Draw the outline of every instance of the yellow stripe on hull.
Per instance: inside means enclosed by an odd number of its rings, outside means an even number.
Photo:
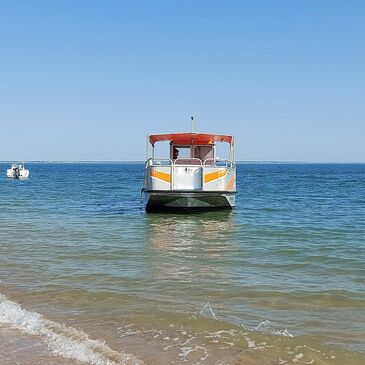
[[[164,181],[168,183],[171,183],[171,175],[163,172],[156,171],[152,169],[151,168],[150,173],[151,176]]]
[[[231,191],[234,185],[234,181],[235,177],[236,176],[232,175],[227,185],[226,189],[227,191]]]
[[[204,175],[204,183],[208,183],[222,177],[226,176],[228,171],[226,169],[224,170],[218,171],[210,173]]]

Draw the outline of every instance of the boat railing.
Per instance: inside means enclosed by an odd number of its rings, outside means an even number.
[[[235,165],[233,161],[227,159],[213,158],[209,158],[205,160],[204,159],[203,167],[206,168],[212,168],[223,167],[231,169],[235,167]]]
[[[226,174],[236,168],[233,161],[227,159],[209,158],[203,161],[197,158],[179,158],[174,160],[167,158],[153,158],[148,159],[145,164],[145,186],[148,185],[148,176],[153,175],[150,171],[161,168],[154,176],[158,174],[160,179],[162,179],[169,184],[168,190],[179,190],[184,189],[180,186],[184,185],[184,181],[188,184],[189,188],[187,189],[198,190],[205,190],[205,187],[210,180],[206,182],[206,175],[210,175],[217,174],[217,177],[221,177],[219,171],[226,169]],[[193,184],[189,179],[189,183],[186,176],[181,181],[180,179],[181,173],[186,174],[194,173],[194,177],[190,177],[194,180]],[[210,189],[215,189],[210,184]]]
[[[174,160],[174,167],[175,165],[184,166],[202,166],[203,164],[201,159],[197,158],[178,158]]]
[[[145,167],[152,166],[171,166],[173,163],[171,159],[167,158],[150,158],[146,161],[145,166]]]
[[[223,167],[234,168],[235,165],[233,161],[227,159],[213,158],[208,158],[203,161],[198,158],[180,158],[173,160],[169,158],[150,158],[146,161],[145,166],[165,166],[180,165],[184,165],[191,166],[191,165],[207,167]]]
[[[203,166],[202,178],[203,180],[202,187],[203,191],[218,191],[231,190],[234,185],[235,173],[235,166],[234,162],[228,159],[210,158],[204,161]]]

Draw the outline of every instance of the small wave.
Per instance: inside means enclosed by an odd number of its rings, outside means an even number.
[[[255,328],[255,330],[263,332],[270,333],[273,335],[275,335],[287,337],[295,337],[286,329],[282,330],[273,328],[271,321],[267,320],[264,321],[259,323]]]
[[[96,210],[96,214],[100,216],[121,216],[119,215],[135,216],[140,215],[144,213],[143,204],[138,200],[126,200],[122,201],[117,201],[101,203],[95,206]],[[95,213],[94,209],[91,209],[90,213],[94,214]]]
[[[25,310],[17,303],[0,294],[0,323],[9,324],[12,328],[17,329],[26,334],[38,336],[46,343],[49,349],[53,354],[74,360],[85,362],[94,365],[143,365],[143,362],[132,355],[115,351],[103,342],[99,340],[91,339],[85,332],[45,319],[41,314]]]
[[[200,313],[201,316],[205,316],[213,318],[215,320],[217,320],[217,318],[212,308],[209,303],[208,301],[203,307]]]

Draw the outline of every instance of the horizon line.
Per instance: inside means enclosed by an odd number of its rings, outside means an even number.
[[[365,164],[365,161],[360,162],[346,161],[341,162],[339,161],[307,161],[285,160],[237,160],[235,164],[241,164],[245,163],[250,164],[285,164]],[[26,160],[20,162],[29,163],[144,163],[146,160]],[[0,160],[0,163],[12,163],[19,160]]]

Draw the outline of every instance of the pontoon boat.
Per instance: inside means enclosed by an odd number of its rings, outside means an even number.
[[[194,210],[232,209],[235,205],[236,183],[236,168],[234,160],[234,137],[227,135],[200,133],[175,133],[171,134],[162,134],[150,135],[147,140],[147,160],[145,164],[144,185],[142,191],[147,211]],[[155,144],[161,141],[169,141],[169,158],[155,158]],[[229,143],[229,159],[219,159],[216,155],[216,145],[220,142]]]

